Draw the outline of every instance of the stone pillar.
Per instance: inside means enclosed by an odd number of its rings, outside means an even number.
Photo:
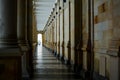
[[[68,4],[69,10],[69,40],[67,44],[68,52],[68,57],[67,64],[70,64],[71,60],[71,1],[69,0]]]
[[[15,0],[10,1],[8,0],[1,0],[0,3],[0,48],[4,48],[8,47],[6,48],[10,47],[8,48],[15,47],[13,48],[17,47],[17,7],[16,9],[17,5],[16,3],[18,2]]]
[[[57,55],[57,2],[55,5],[55,55]]]
[[[72,34],[73,32],[71,34],[71,43],[70,41],[71,45],[69,45],[73,47],[70,48],[74,49],[72,48],[76,49],[74,50],[74,54],[75,55],[71,54],[71,58],[74,71],[78,73],[81,69],[82,68],[82,64],[83,60],[82,58],[83,56],[81,48],[82,48],[82,0],[77,1],[79,0],[77,0],[73,0],[75,1],[71,1],[71,6],[75,5],[74,6],[74,8],[71,7],[71,15],[74,15],[74,18],[73,16],[70,22],[71,22],[71,32],[72,31],[74,30],[74,34]],[[75,13],[72,12],[73,10],[74,12]],[[75,20],[74,21],[74,22],[71,21]],[[72,57],[73,55],[74,57],[75,58]],[[74,24],[74,27],[72,27],[73,26]],[[74,45],[74,47],[72,46]],[[73,62],[74,60],[74,64]],[[75,39],[72,39],[73,38]],[[73,42],[74,40],[74,43]]]
[[[64,4],[63,0],[60,0],[59,12],[60,14],[60,58],[63,62],[64,60]]]
[[[18,0],[17,13],[18,11],[17,15],[18,13],[17,19],[18,23],[17,21],[18,25],[17,23],[18,29],[17,27],[18,37],[18,43],[21,50],[23,54],[22,55],[22,78],[29,78],[29,76],[27,70],[27,64],[28,66],[27,62],[28,63],[27,59],[28,55],[27,57],[28,53],[28,49],[27,38],[27,1],[25,0]]]
[[[30,57],[28,57],[29,63],[29,73],[31,78],[33,75],[33,62],[32,64],[33,58],[33,53],[34,51],[32,45],[32,28],[33,24],[32,26],[33,22],[32,24],[33,20],[33,16],[32,18],[33,14],[32,16],[33,12],[32,0],[27,0],[27,28],[28,32],[27,30],[27,35],[29,47],[29,52],[28,56]]]
[[[93,31],[94,27],[93,29],[94,25],[93,12],[92,14],[94,7],[93,6],[93,2],[94,1],[90,0],[88,2],[88,15],[89,13],[88,18],[88,26],[89,24],[88,29],[88,35],[87,48],[86,47],[87,51],[87,69],[88,79],[91,79],[92,80],[93,78],[94,64],[94,53],[93,49],[94,45],[94,39],[93,41],[94,37],[93,33],[94,35],[94,29]]]
[[[46,42],[46,47],[48,47],[49,39],[49,34],[48,36],[49,32],[49,26],[46,31],[47,31],[46,34],[46,38],[47,44]]]
[[[52,20],[51,24],[52,22],[51,27],[51,32],[52,36],[51,41],[52,41],[51,45],[52,49],[52,53],[54,53],[55,49],[55,44],[54,46],[55,40],[54,41],[55,34],[55,30],[54,32],[55,26],[54,16],[55,14],[54,13],[54,9],[53,7],[52,16],[51,18]]]
[[[32,17],[33,17],[32,20],[33,18],[32,23],[33,23],[32,26],[32,44],[34,51],[37,44],[37,25],[36,16],[33,12]]]
[[[0,70],[1,76],[0,75],[0,80],[8,80],[9,77],[9,80],[21,80],[21,53],[18,46],[17,37],[17,0],[0,0],[0,65],[2,65],[2,69]],[[2,73],[1,71],[2,70]]]
[[[57,12],[57,55],[59,58],[60,54],[60,18],[59,5],[60,0],[58,0],[56,7],[57,11],[56,14]]]

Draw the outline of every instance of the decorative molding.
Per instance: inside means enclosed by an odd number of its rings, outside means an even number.
[[[120,40],[118,39],[112,39],[109,45],[109,50],[108,48],[107,54],[113,56],[120,57]]]
[[[87,51],[87,47],[82,47],[81,50],[83,51]]]
[[[107,54],[108,48],[103,47],[99,48],[101,47],[97,48],[94,48],[94,52],[97,53],[103,54]]]
[[[0,39],[0,48],[9,48],[7,47],[11,48],[14,47],[18,47],[18,42],[17,41],[19,40],[15,39]]]
[[[109,49],[107,52],[107,54],[111,56],[120,57],[120,48],[118,49]]]

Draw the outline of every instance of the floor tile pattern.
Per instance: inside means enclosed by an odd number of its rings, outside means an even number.
[[[60,61],[48,50],[44,47],[41,46],[43,45],[38,45],[36,51],[35,55],[34,53],[34,58],[33,62],[34,66],[34,78],[31,80],[81,80],[79,76],[75,75],[67,66],[61,63],[61,61]]]

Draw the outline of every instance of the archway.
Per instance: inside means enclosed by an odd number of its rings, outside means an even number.
[[[42,45],[42,34],[38,34],[37,39],[37,41],[38,45]]]

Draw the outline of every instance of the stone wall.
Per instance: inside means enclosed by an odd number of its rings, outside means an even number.
[[[120,20],[119,22],[120,16],[120,8],[119,10],[120,6],[120,1],[118,0],[94,0],[94,32],[95,30],[94,35],[94,40],[95,48],[94,46],[95,57],[94,55],[95,60],[94,64],[95,68],[95,71],[99,73],[99,74],[103,76],[107,76],[110,80],[118,80],[120,79],[119,76],[119,59],[118,54],[119,56],[120,36],[118,35],[120,32]]]

